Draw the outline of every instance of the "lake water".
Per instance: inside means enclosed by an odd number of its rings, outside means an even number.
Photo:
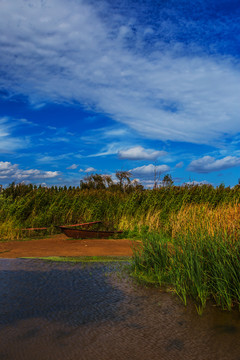
[[[0,360],[7,360],[110,360],[126,359],[151,360],[160,359],[240,360],[240,315],[238,311],[228,312],[222,311],[213,306],[208,306],[201,317],[192,303],[186,307],[172,294],[163,292],[155,288],[147,288],[133,283],[130,279],[119,276],[122,265],[118,263],[104,264],[85,264],[56,263],[37,260],[11,259],[0,259]]]

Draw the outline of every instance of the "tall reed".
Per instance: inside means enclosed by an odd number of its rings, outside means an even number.
[[[143,281],[170,287],[182,300],[186,305],[188,297],[194,299],[198,312],[201,313],[206,305],[207,300],[212,300],[224,309],[230,310],[235,305],[240,306],[240,246],[239,242],[229,242],[227,237],[211,236],[206,232],[193,239],[193,235],[188,233],[184,236],[179,236],[174,239],[170,239],[160,234],[151,234],[146,236],[143,240],[143,247],[134,251],[133,274]]]
[[[240,306],[240,203],[234,203],[220,203],[215,206],[211,203],[189,204],[183,204],[179,210],[170,214],[168,223],[161,233],[147,234],[143,240],[143,248],[135,250],[134,257],[133,273],[140,279],[160,285],[170,286],[179,296],[186,305],[188,297],[195,299],[197,311],[201,314],[208,299],[212,300],[224,309],[230,310],[235,305]]]
[[[232,228],[225,228],[227,232],[238,229],[234,222],[236,213],[239,209],[237,203],[240,199],[240,187],[228,188],[223,187],[215,188],[211,186],[174,186],[150,190],[136,190],[128,192],[108,189],[87,189],[59,187],[46,188],[20,184],[16,185],[12,184],[0,194],[0,238],[14,239],[17,235],[17,229],[25,227],[41,227],[99,220],[104,221],[108,226],[120,229],[141,231],[141,228],[147,228],[151,231],[163,231],[167,234],[175,236],[178,231],[177,225],[181,229],[189,225],[189,221],[184,219],[203,216],[206,209],[208,213],[218,214],[214,209],[218,208],[219,215],[223,213],[226,206],[225,217],[233,213]],[[219,223],[216,214],[211,223]],[[203,223],[201,228],[206,227]]]
[[[209,237],[219,235],[227,237],[228,241],[237,241],[240,237],[240,203],[228,204],[220,204],[215,207],[208,203],[203,204],[191,204],[183,205],[177,213],[172,213],[169,219],[169,223],[168,225],[171,230],[172,237],[175,237],[179,235],[190,234],[194,239],[197,234],[201,234],[206,232]]]

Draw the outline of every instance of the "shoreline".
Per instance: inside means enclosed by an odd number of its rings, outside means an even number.
[[[33,258],[54,257],[103,257],[107,256],[118,257],[131,257],[133,253],[133,249],[134,241],[127,239],[70,239],[63,234],[59,234],[46,238],[21,241],[9,241],[0,243],[0,258],[24,258],[29,257]]]

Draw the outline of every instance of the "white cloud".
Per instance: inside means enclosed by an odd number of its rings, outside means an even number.
[[[181,162],[178,163],[174,166],[177,168],[182,168],[184,164],[182,160]]]
[[[191,56],[186,54],[176,42],[166,46],[159,40],[158,47],[151,52],[144,48],[144,38],[149,29],[137,28],[138,34],[137,42],[130,47],[126,40],[130,35],[133,42],[131,26],[117,13],[107,19],[100,14],[109,13],[103,2],[95,2],[52,0],[41,1],[37,0],[1,0],[1,12],[0,35],[1,57],[0,61],[2,72],[0,86],[3,90],[28,96],[35,105],[50,101],[57,102],[80,103],[84,106],[104,113],[116,120],[129,126],[146,137],[167,140],[213,144],[226,135],[233,135],[240,132],[239,114],[240,73],[239,69],[229,57],[198,55]],[[167,31],[163,26],[162,31]]]
[[[141,180],[140,182],[144,187],[148,189],[153,188],[155,184],[154,180]]]
[[[67,159],[73,156],[73,153],[63,153],[65,154],[55,155],[48,155],[40,154],[38,158],[37,159],[38,162],[44,164],[50,164],[50,163],[54,165],[57,162],[62,160]]]
[[[154,176],[155,172],[157,176],[160,174],[161,174],[170,170],[170,167],[167,165],[158,165],[156,166],[152,164],[148,164],[150,165],[146,165],[132,169],[130,171],[134,176],[145,177],[149,177]]]
[[[34,127],[38,126],[37,127],[40,125],[33,123],[33,122],[23,118],[18,120],[19,122],[24,124],[27,125]]]
[[[93,154],[87,155],[87,157],[95,157],[106,156],[110,155],[117,154],[119,148],[119,144],[114,143],[111,143],[107,144],[103,149],[102,148],[100,152]]]
[[[55,137],[49,138],[46,139],[51,142],[57,142],[55,143],[60,142],[69,142],[69,138],[56,136]]]
[[[98,171],[93,167],[88,167],[88,168],[84,170],[85,169],[80,169],[79,172],[85,172],[86,173]]]
[[[184,185],[194,185],[192,186],[199,185],[197,186],[206,185],[212,185],[212,184],[205,180],[201,181],[190,181],[183,184]]]
[[[187,170],[195,172],[200,173],[206,173],[223,170],[226,169],[238,166],[240,166],[240,157],[231,156],[227,156],[221,159],[216,160],[214,157],[209,156],[205,156],[199,159],[195,160],[193,160],[189,165]]]
[[[86,174],[88,172],[93,172],[97,170],[93,167],[89,167],[85,170]]]
[[[70,166],[66,168],[69,169],[73,169],[73,170],[77,168],[79,166],[77,164],[73,164]]]
[[[13,153],[18,150],[26,148],[29,146],[29,141],[23,139],[11,137],[7,137],[3,139],[1,137],[0,140],[0,153],[5,154]]]
[[[153,178],[151,179],[141,179],[140,183],[146,188],[152,188],[156,186],[158,188],[163,187],[167,186],[166,185],[163,181],[158,178],[155,180]],[[176,178],[172,179],[176,182],[178,182],[178,178]],[[205,183],[205,181],[202,182]],[[200,182],[199,184],[201,184]]]
[[[18,120],[7,117],[1,117],[0,120],[0,153],[11,153],[15,151],[20,149],[27,148],[29,145],[29,139],[27,138],[15,137],[12,135],[13,129],[19,125],[20,124],[28,124],[22,119]]]
[[[126,150],[122,150],[118,152],[118,154],[120,159],[139,160],[155,160],[161,156],[167,155],[165,151],[158,151],[150,149],[145,149],[141,146],[135,146],[137,147],[133,147]]]
[[[118,129],[120,128],[112,129],[111,128],[106,130],[105,130],[103,134],[104,137],[106,138],[119,137],[117,138],[121,137],[128,136],[128,133],[126,129],[124,128],[122,128]]]
[[[87,157],[98,157],[103,156],[114,155],[119,153],[120,149],[125,148],[126,148],[126,144],[123,142],[115,142],[111,143],[107,143],[98,153],[87,155]],[[95,142],[96,144],[96,139]]]
[[[60,175],[61,174],[57,171],[46,171],[34,169],[24,170],[19,168],[17,164],[11,164],[11,162],[4,162],[0,161],[0,179],[9,180],[16,180],[14,181],[23,180],[48,179],[53,178],[54,178]]]

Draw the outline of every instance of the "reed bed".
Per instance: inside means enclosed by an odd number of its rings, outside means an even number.
[[[235,306],[240,306],[240,204],[234,204],[220,204],[214,208],[209,204],[188,204],[182,206],[179,212],[171,214],[168,225],[168,232],[146,234],[143,240],[143,245],[141,249],[136,249],[134,255],[133,274],[143,281],[153,283],[160,286],[166,286],[176,293],[186,305],[188,297],[194,299],[198,313],[201,314],[208,300],[212,301],[223,309],[230,310]],[[171,237],[168,233],[171,228]]]
[[[236,241],[240,239],[240,203],[231,204],[220,204],[214,208],[211,204],[205,203],[207,204],[189,204],[182,206],[180,210],[176,213],[171,214],[169,221],[169,227],[171,230],[172,237],[174,238],[180,235],[189,234],[189,237],[195,238],[197,234],[207,233],[208,237],[215,237],[215,235],[220,233],[230,241]]]
[[[239,209],[240,197],[240,186],[237,185],[232,189],[221,186],[217,188],[210,186],[174,186],[152,190],[139,190],[125,191],[106,189],[89,189],[58,187],[46,188],[20,184],[12,184],[0,194],[0,238],[12,240],[24,235],[19,232],[20,228],[35,227],[49,227],[49,234],[55,232],[54,225],[59,225],[101,220],[110,228],[141,233],[142,228],[150,231],[163,232],[174,237],[178,230],[177,226],[182,229],[189,225],[188,218],[193,216],[204,219],[204,213],[206,209],[214,215],[213,223],[218,223],[217,214],[224,214],[223,221],[228,217],[233,216],[228,222],[232,224],[232,228],[236,227],[234,222]],[[202,222],[201,228],[205,228],[204,220]],[[214,209],[218,207],[218,213]],[[225,231],[231,231],[227,227]]]
[[[165,286],[177,294],[186,305],[188,298],[192,298],[195,302],[197,311],[201,314],[208,300],[214,301],[217,305],[226,310],[231,310],[234,306],[238,306],[240,311],[240,247],[239,242],[229,244],[228,240],[221,236],[210,237],[206,232],[201,238],[194,239],[187,236],[183,237],[179,237],[175,240],[167,238],[163,235],[153,234],[146,236],[143,241],[143,248],[135,250],[133,268],[133,275],[145,282],[152,283],[159,286]]]

